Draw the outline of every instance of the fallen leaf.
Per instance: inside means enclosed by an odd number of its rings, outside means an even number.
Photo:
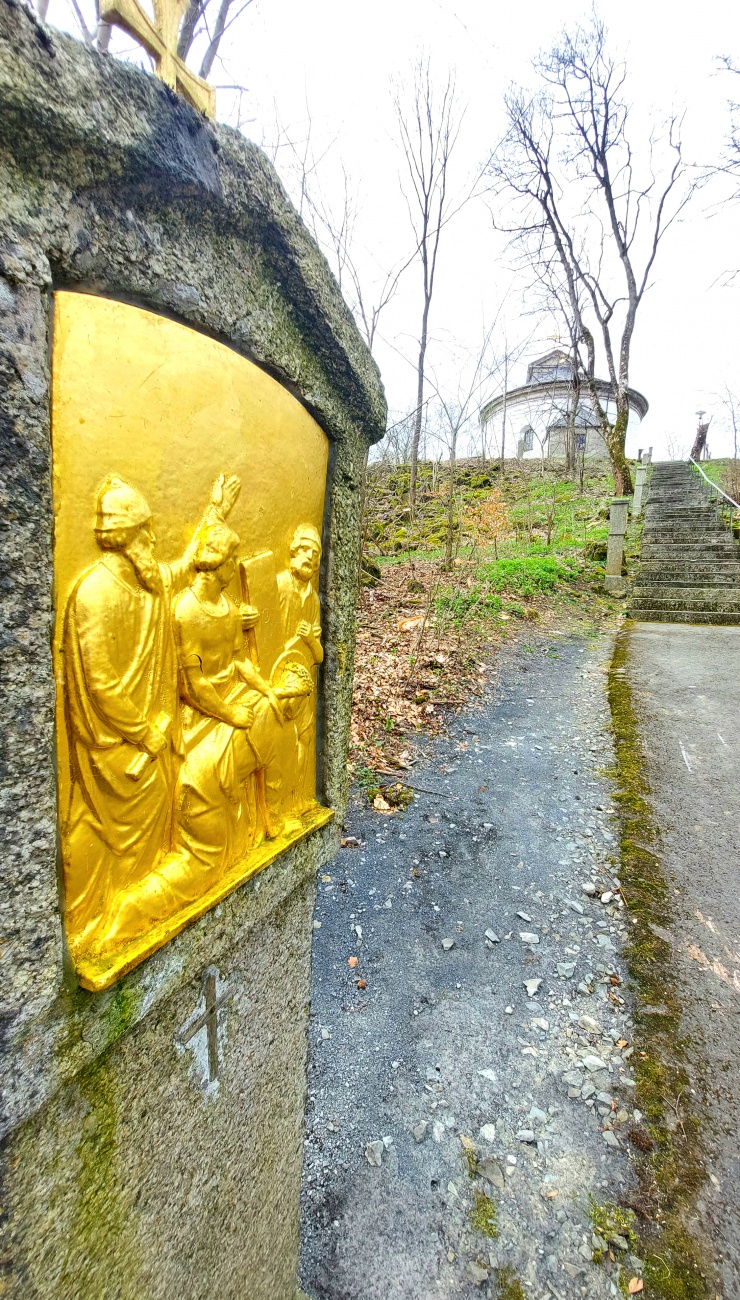
[[[644,1288],[644,1283],[642,1278],[634,1277],[629,1281],[628,1290],[629,1294],[636,1294],[642,1292]]]
[[[381,794],[375,796],[373,802],[373,806],[376,811],[386,814],[390,814],[395,811],[389,803],[385,800]]]
[[[355,848],[360,846],[361,842],[359,838],[355,836],[349,836],[341,838],[341,848]]]
[[[358,956],[351,956],[348,960],[349,967],[355,969],[358,965]]]
[[[460,1140],[462,1145],[465,1150],[476,1150],[476,1145],[473,1140],[461,1133],[459,1134]]]
[[[426,615],[421,615],[410,618],[407,618],[399,620],[397,625],[399,630],[405,632],[411,631],[420,626],[425,620]]]
[[[356,980],[356,985],[360,990],[364,990],[367,986],[367,982],[363,979]]]

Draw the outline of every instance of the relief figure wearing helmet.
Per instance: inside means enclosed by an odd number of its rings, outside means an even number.
[[[169,565],[157,562],[151,511],[143,495],[116,475],[109,475],[96,496],[95,539],[102,555],[77,581],[67,602],[63,634],[66,720],[70,752],[70,795],[63,834],[66,924],[72,943],[94,943],[109,913],[115,894],[142,877],[170,837],[174,788],[182,749],[175,647],[170,608],[172,597],[190,582],[200,526],[225,520],[239,495],[239,478],[219,476],[206,509],[182,558]]]
[[[259,616],[258,610],[236,604],[227,590],[235,575],[239,538],[226,521],[239,493],[239,478],[220,476],[185,554],[171,565],[157,562],[151,510],[140,492],[116,476],[109,476],[97,494],[95,532],[100,558],[77,579],[66,606],[63,636],[65,718],[70,758],[69,798],[62,832],[67,930],[73,955],[99,952],[133,941],[153,925],[187,909],[263,841],[303,832],[299,814],[315,808],[309,748],[314,744],[315,667],[322,659],[319,599],[312,584],[321,552],[318,534],[310,525],[296,530],[290,550],[290,568],[277,576],[277,597],[284,634],[284,650],[264,680],[244,643]]]

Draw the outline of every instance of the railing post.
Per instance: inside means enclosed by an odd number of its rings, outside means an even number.
[[[632,505],[632,516],[636,518],[641,514],[643,502],[643,495],[646,481],[647,471],[647,467],[641,464],[636,467],[635,476],[635,484]]]
[[[624,538],[627,528],[629,497],[614,497],[610,503],[609,527],[605,573],[605,588],[611,594],[622,595],[626,588],[626,584],[622,576],[622,568],[624,549]]]

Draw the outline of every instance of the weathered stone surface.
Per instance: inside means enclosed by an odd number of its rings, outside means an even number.
[[[321,798],[342,813],[347,791],[346,753],[352,682],[361,482],[368,446],[384,432],[385,404],[379,376],[324,261],[261,152],[237,133],[205,120],[153,78],[48,29],[13,0],[0,0],[0,474],[4,557],[0,796],[2,800],[2,1058],[0,1131],[6,1134],[4,1206],[8,1216],[6,1294],[22,1296],[221,1294],[258,1300],[293,1295],[312,879],[337,846],[337,826],[322,829],[195,924],[106,994],[92,995],[77,989],[65,953],[58,895],[53,682],[50,649],[53,615],[49,352],[55,287],[109,295],[173,317],[232,346],[284,383],[322,425],[331,442],[322,581],[325,656],[319,704]],[[217,1096],[202,1096],[175,1035],[199,1001],[202,973],[210,965],[235,986],[225,1014],[223,1073]]]

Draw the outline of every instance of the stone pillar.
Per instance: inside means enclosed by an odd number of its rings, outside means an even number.
[[[605,588],[611,593],[617,595],[622,594],[627,587],[622,576],[622,568],[624,549],[624,537],[626,533],[629,503],[629,497],[621,497],[611,499],[610,507],[609,528],[605,574]]]
[[[337,853],[348,789],[347,767],[360,550],[361,487],[368,447],[384,433],[386,409],[380,377],[324,260],[263,153],[237,132],[206,119],[156,79],[46,27],[23,5],[0,4],[0,336],[6,577],[2,593],[7,688],[0,697],[0,725],[8,750],[0,784],[3,1048],[0,1059],[1,1290],[11,1300],[171,1300],[174,1296],[248,1300],[294,1300],[298,1292],[299,1195],[302,1167],[312,924],[317,872]],[[176,913],[147,910],[138,954],[110,941],[123,891],[116,863],[140,851],[134,834],[125,848],[109,797],[102,799],[117,836],[104,841],[83,807],[82,849],[96,858],[91,893],[102,883],[100,944],[115,965],[95,974],[96,946],[85,967],[69,908],[70,823],[63,782],[80,791],[81,753],[89,771],[101,725],[121,793],[154,790],[158,842],[152,861],[167,863],[178,815],[174,789],[196,747],[178,691],[183,670],[169,595],[191,598],[207,531],[228,551],[227,506],[249,587],[247,600],[236,568],[227,582],[234,670],[275,631],[291,682],[315,708],[318,742],[288,710],[290,756],[309,755],[289,791],[306,789],[316,755],[315,805],[296,801],[294,822],[270,823],[268,781],[235,798],[244,838],[230,867]],[[134,689],[126,665],[111,670],[97,706],[86,691],[82,623],[62,617],[90,573],[109,591],[94,527],[144,526],[147,500],[154,520],[159,579],[143,591],[131,575],[126,591],[158,612],[141,633],[163,690],[136,709],[141,745],[104,711],[105,698]],[[311,636],[284,639],[295,535],[296,554],[313,553]],[[160,380],[168,349],[131,351],[130,315],[155,339],[178,334],[173,392],[185,420],[171,421]],[[63,299],[79,299],[122,322],[113,347],[108,333],[75,329]],[[92,596],[93,632],[106,645],[110,599]],[[245,642],[232,617],[242,600],[262,610]],[[77,384],[51,387],[73,342],[78,359]],[[70,701],[81,682],[89,726],[86,740]],[[100,362],[106,346],[111,401],[100,403]],[[241,495],[227,504],[221,472],[241,478]],[[59,842],[66,846],[64,893],[59,882]],[[203,540],[183,553],[200,518]],[[143,389],[132,382],[130,364],[142,367]],[[262,771],[281,746],[272,735]],[[148,860],[136,888],[156,875]],[[194,394],[193,374],[201,366],[205,380]],[[81,466],[87,481],[69,487]]]
[[[652,460],[652,451],[653,449],[651,445],[645,453],[643,457],[642,463],[647,467],[651,466]]]
[[[632,512],[633,517],[638,517],[641,513],[643,505],[643,497],[646,480],[647,471],[647,467],[643,465],[638,465],[635,472],[635,484],[632,505]]]

